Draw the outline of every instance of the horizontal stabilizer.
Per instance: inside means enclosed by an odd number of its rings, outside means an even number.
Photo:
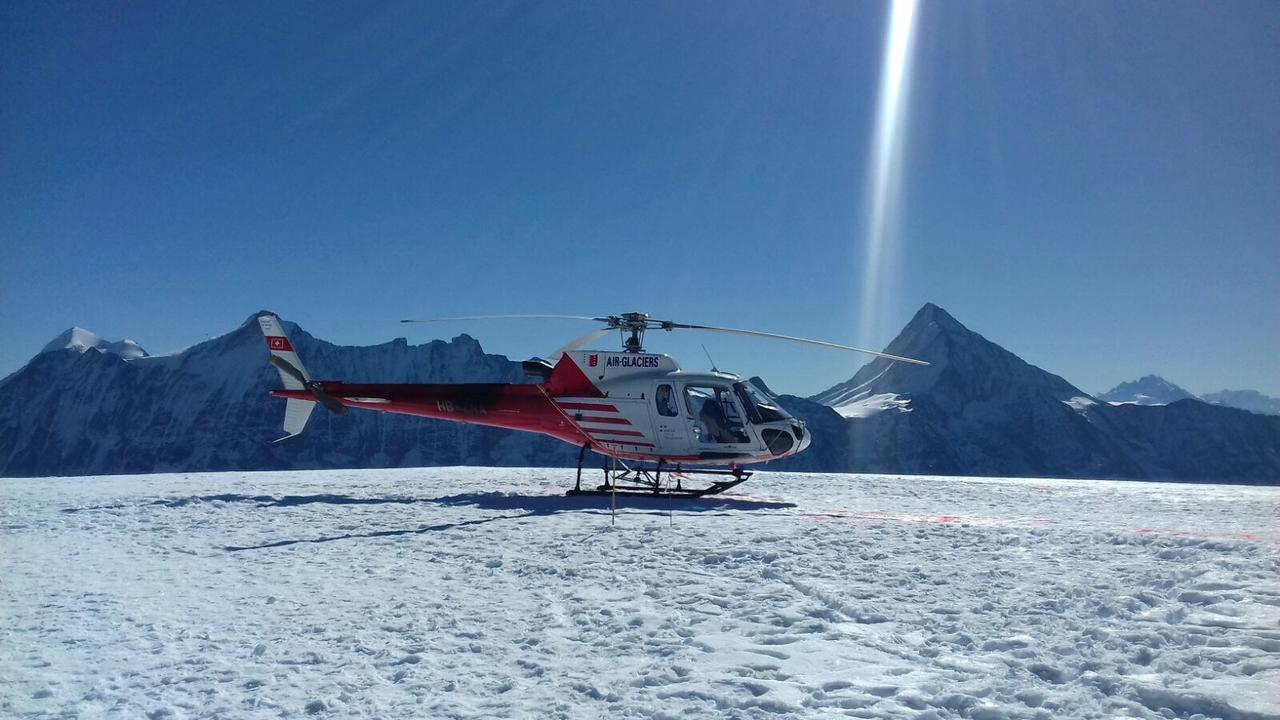
[[[317,403],[313,401],[291,398],[286,400],[286,408],[284,417],[283,428],[287,434],[273,442],[279,442],[298,435],[303,431],[313,409]]]

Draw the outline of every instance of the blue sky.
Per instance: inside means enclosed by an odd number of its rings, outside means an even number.
[[[0,375],[14,370],[71,324],[164,353],[228,331],[260,308],[272,308],[320,337],[351,345],[472,333],[490,350],[519,358],[545,353],[587,328],[563,322],[405,328],[401,317],[502,312],[612,313],[636,309],[679,319],[883,346],[924,302],[934,301],[992,340],[1093,393],[1153,371],[1196,392],[1249,387],[1280,396],[1280,82],[1280,3],[922,2],[918,11],[905,113],[896,222],[871,301],[878,322],[863,322],[869,169],[889,5],[843,1],[794,3],[399,3],[371,9],[366,3],[7,3],[0,16]],[[695,369],[705,367],[704,342],[722,368],[764,376],[776,389],[809,395],[850,376],[863,360],[833,352],[712,336],[656,337],[648,343]]]

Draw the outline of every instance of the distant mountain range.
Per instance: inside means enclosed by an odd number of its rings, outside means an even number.
[[[1182,388],[1156,375],[1148,375],[1134,381],[1122,383],[1111,390],[1096,397],[1100,400],[1114,404],[1165,405],[1179,400],[1195,398],[1211,404],[1227,406],[1262,414],[1280,415],[1280,399],[1270,397],[1253,390],[1227,390],[1196,396]]]
[[[211,470],[293,469],[451,465],[564,465],[577,456],[571,447],[542,436],[376,413],[355,412],[339,417],[317,412],[303,435],[275,445],[271,441],[281,437],[282,402],[267,395],[279,386],[278,372],[269,365],[255,314],[234,331],[168,356],[149,356],[133,343],[106,343],[78,328],[63,334],[19,371],[0,382],[0,476],[76,475]],[[324,342],[286,321],[292,343],[317,377],[376,382],[526,382],[518,362],[483,352],[478,342],[468,336],[411,346],[403,338],[371,347],[343,347]]]
[[[1254,390],[1222,390],[1222,391],[1201,395],[1200,399],[1211,404],[1237,408],[1260,414],[1275,415],[1280,415],[1280,398],[1275,398],[1265,395]]]
[[[1220,482],[1280,483],[1280,419],[1185,398],[1166,405],[1107,404],[976,334],[936,305],[926,304],[885,351],[931,361],[926,368],[876,358],[853,377],[811,398],[782,395],[778,401],[807,423],[815,441],[806,453],[766,467],[779,470],[1148,479]],[[151,356],[132,342],[108,343],[79,328],[63,334],[17,372],[0,382],[0,476],[35,476],[184,471],[454,465],[569,466],[576,460],[575,448],[541,436],[378,413],[316,414],[304,435],[278,444],[283,403],[267,396],[280,380],[267,361],[255,315],[233,332],[168,356]],[[372,347],[337,346],[315,338],[291,323],[285,323],[297,350],[316,377],[373,382],[526,382],[518,362],[485,353],[471,336],[410,346],[403,338]]]

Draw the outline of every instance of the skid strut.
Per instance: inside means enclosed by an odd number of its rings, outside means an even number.
[[[596,487],[586,489],[582,488],[582,465],[588,445],[584,445],[579,454],[575,487],[565,493],[570,496],[587,495],[605,496],[612,495],[651,497],[658,496],[698,497],[721,493],[749,479],[752,473],[733,466],[726,469],[703,469],[687,472],[678,464],[673,469],[660,459],[652,469],[640,466],[628,467],[620,461],[603,463],[604,482]],[[704,487],[686,487],[684,482],[697,476],[708,476],[726,478],[712,481]]]

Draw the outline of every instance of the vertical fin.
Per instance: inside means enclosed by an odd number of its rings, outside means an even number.
[[[284,363],[274,362],[285,390],[304,390],[311,379],[297,355],[278,318],[274,315],[262,315],[257,318],[273,361],[276,357]],[[278,442],[300,434],[304,429],[316,402],[311,400],[288,398],[286,404],[283,424],[283,428],[287,435],[273,442]]]
[[[604,395],[584,373],[574,360],[574,352],[567,352],[561,355],[552,372],[548,381],[548,390],[552,397],[570,396],[583,397],[604,397]],[[586,356],[590,359],[595,354]]]
[[[263,315],[258,317],[258,321],[262,330],[268,349],[272,356],[279,357],[301,373],[303,380],[297,378],[277,367],[285,390],[304,390],[304,382],[308,382],[312,379],[298,357],[278,318],[273,315]]]

